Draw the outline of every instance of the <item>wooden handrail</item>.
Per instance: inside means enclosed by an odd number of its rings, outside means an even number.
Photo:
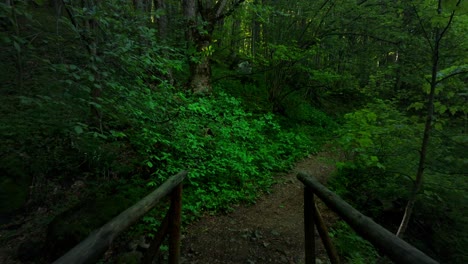
[[[316,178],[304,173],[299,173],[297,177],[306,187],[306,193],[308,189],[315,194],[330,208],[335,212],[355,230],[360,235],[374,245],[378,249],[385,253],[388,257],[396,263],[411,264],[417,263],[420,264],[436,264],[437,262],[410,244],[401,239],[358,211],[320,183]],[[314,194],[305,194],[309,197]],[[315,257],[313,261],[315,262]]]
[[[96,230],[85,239],[53,263],[56,264],[75,264],[96,263],[108,248],[116,237],[141,218],[145,214],[155,207],[161,198],[166,196],[173,191],[176,187],[180,185],[187,175],[187,171],[182,171],[179,173],[171,177],[163,183],[160,187],[114,218],[100,228]],[[177,188],[178,192],[181,192],[181,188]],[[174,232],[181,231],[175,228]],[[179,246],[175,242],[173,246]],[[177,236],[177,234],[172,234],[172,236]]]

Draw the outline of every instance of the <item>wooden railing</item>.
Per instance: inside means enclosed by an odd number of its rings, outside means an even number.
[[[182,182],[188,174],[185,170],[167,179],[161,186],[154,191],[95,231],[84,240],[60,258],[53,263],[56,264],[67,264],[96,263],[109,247],[114,239],[141,218],[145,214],[155,207],[160,199],[171,193],[171,205],[155,237],[151,243],[149,248],[143,258],[143,263],[151,263],[158,251],[166,235],[169,235],[169,263],[174,264],[179,263],[180,255],[180,234],[181,212],[182,188]]]
[[[396,263],[409,264],[435,264],[437,262],[406,242],[376,223],[371,219],[362,214],[320,183],[316,178],[304,173],[298,173],[297,178],[305,185],[304,192],[304,217],[306,264],[314,264],[316,259],[315,252],[315,221],[317,225],[318,232],[323,242],[332,263],[339,263],[339,260],[329,238],[322,220],[314,202],[314,194],[320,198],[326,205],[336,213],[361,236],[367,240]]]

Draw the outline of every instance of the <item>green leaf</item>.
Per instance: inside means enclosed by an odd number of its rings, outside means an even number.
[[[76,126],[75,125],[74,130],[76,133],[77,134],[82,134],[84,131],[82,127],[80,126]]]
[[[95,102],[89,102],[89,105],[91,105],[97,108],[98,109],[102,109],[102,105]]]
[[[416,102],[412,104],[407,108],[412,109],[419,110],[423,108],[424,104],[421,102]]]
[[[122,132],[118,131],[111,130],[111,132],[112,136],[113,136],[117,138],[122,138],[126,137],[126,134]]]
[[[445,113],[447,111],[447,107],[444,105],[440,104],[436,106],[436,111],[441,114]]]
[[[81,78],[78,74],[74,73],[72,75],[76,80],[80,80]]]
[[[149,161],[147,161],[146,165],[150,168],[154,167],[153,166],[153,164]]]
[[[21,48],[19,44],[15,41],[14,40],[13,44],[15,48],[17,51],[17,52],[21,52]]]

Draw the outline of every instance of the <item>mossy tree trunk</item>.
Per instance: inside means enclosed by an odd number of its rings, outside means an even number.
[[[232,13],[245,0],[227,1],[229,0],[209,1],[183,0],[184,15],[187,22],[186,39],[190,46],[194,47],[197,54],[189,59],[190,75],[188,87],[195,93],[200,94],[209,94],[212,92],[211,77],[211,70],[210,59],[212,52],[211,48],[212,40],[212,36],[216,24]]]

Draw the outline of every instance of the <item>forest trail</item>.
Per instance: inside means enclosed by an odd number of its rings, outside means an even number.
[[[208,216],[204,217],[199,221],[187,227],[182,240],[182,263],[245,263],[249,264],[260,263],[304,263],[303,202],[303,185],[296,177],[297,173],[301,171],[314,175],[322,182],[326,182],[327,178],[334,172],[337,155],[330,152],[322,152],[316,155],[312,155],[297,163],[289,173],[277,175],[278,183],[272,187],[271,194],[266,194],[258,199],[255,205],[236,207],[234,211],[226,215]],[[325,262],[325,255],[322,245],[318,241],[318,258]],[[334,218],[332,214],[322,210],[325,223]]]

